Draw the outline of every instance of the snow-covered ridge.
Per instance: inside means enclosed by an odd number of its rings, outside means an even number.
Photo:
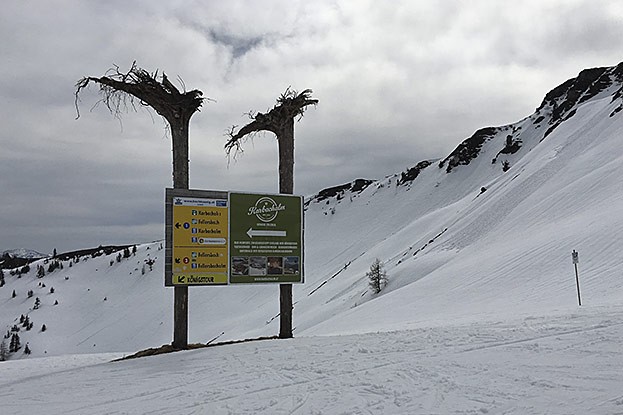
[[[580,105],[607,97],[611,99],[612,109],[607,116],[612,117],[623,109],[623,61],[616,66],[593,68],[581,71],[577,77],[568,80],[548,92],[539,106],[533,114],[515,123],[503,126],[481,128],[459,144],[448,156],[438,162],[438,167],[449,174],[461,166],[467,166],[476,158],[482,158],[483,148],[487,147],[486,155],[494,155],[490,159],[491,164],[498,167],[492,177],[500,175],[498,169],[505,172],[522,157],[528,153],[564,122],[572,118]],[[370,180],[358,179],[350,183],[325,189],[307,199],[306,205],[322,202],[329,205],[328,199],[335,198],[338,202],[348,193],[353,197],[375,182],[381,183],[388,180]],[[389,181],[397,179],[399,184],[409,184],[418,177],[421,171],[433,164],[436,160],[426,160],[418,163],[413,167],[390,177]]]
[[[39,252],[30,249],[22,248],[16,249],[6,250],[0,253],[0,257],[8,255],[14,258],[31,259],[38,259],[43,258],[48,256],[47,254],[43,254]]]

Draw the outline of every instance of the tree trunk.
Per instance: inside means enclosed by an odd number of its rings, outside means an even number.
[[[279,192],[283,194],[293,194],[294,190],[294,119],[290,118],[278,137],[279,155]],[[292,284],[280,284],[280,329],[279,338],[292,338]]]
[[[294,118],[289,118],[285,126],[280,132],[278,137],[279,157],[279,192],[283,194],[293,194],[294,190]]]
[[[180,119],[179,122],[174,124],[169,120],[171,131],[173,147],[173,184],[176,189],[189,189],[189,177],[188,160],[189,150],[188,129],[189,120]],[[176,349],[186,349],[188,345],[188,286],[176,286],[174,289],[174,329],[172,346]]]
[[[189,189],[189,169],[188,165],[189,157],[189,121],[191,120],[180,119],[176,126],[169,121],[171,130],[173,154],[173,184],[176,189]]]

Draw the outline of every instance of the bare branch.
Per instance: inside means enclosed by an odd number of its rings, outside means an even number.
[[[104,104],[113,115],[118,116],[130,107],[136,111],[135,98],[141,105],[150,106],[170,123],[183,120],[188,120],[201,106],[204,100],[202,92],[198,90],[181,92],[169,81],[167,76],[163,72],[158,82],[158,70],[151,74],[145,70],[136,66],[135,61],[128,72],[122,73],[116,65],[107,71],[104,77],[85,77],[76,82],[75,103],[78,119],[80,115],[79,111],[80,93],[92,83],[98,84],[101,96],[100,102]]]
[[[280,95],[274,107],[265,113],[249,111],[247,114],[252,121],[235,133],[237,126],[233,126],[227,134],[229,138],[225,145],[225,150],[228,158],[233,150],[235,154],[242,151],[242,142],[246,136],[255,134],[261,131],[268,131],[274,133],[278,139],[287,126],[289,121],[297,117],[302,117],[306,109],[310,105],[317,105],[318,99],[311,99],[312,89],[305,89],[300,94],[288,87],[285,92]]]

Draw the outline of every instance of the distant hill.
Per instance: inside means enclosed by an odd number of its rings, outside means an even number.
[[[31,259],[38,259],[43,258],[48,256],[48,254],[43,254],[39,252],[32,250],[24,248],[17,249],[7,250],[0,253],[0,257],[4,257],[8,254],[10,256],[14,258]]]
[[[22,249],[7,250],[0,253],[0,269],[10,269],[14,268],[21,267],[35,260],[46,257],[47,255],[39,253],[39,252],[32,250],[21,248]]]

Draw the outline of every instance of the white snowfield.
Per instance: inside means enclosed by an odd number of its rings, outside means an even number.
[[[238,344],[109,363],[90,362],[93,356],[83,357],[84,367],[74,367],[73,357],[66,357],[67,369],[51,358],[10,361],[3,364],[0,374],[0,396],[3,414],[16,414],[270,414],[619,414],[623,413],[623,360],[620,353],[623,342],[623,309],[619,307],[587,307],[572,313],[553,316],[457,325],[390,332],[341,336],[309,337]]]
[[[623,415],[623,66],[586,89],[586,98],[564,107],[566,96],[553,94],[536,113],[516,123],[489,130],[479,149],[464,147],[465,153],[422,169],[417,179],[403,183],[401,173],[375,182],[362,191],[311,199],[305,215],[305,284],[294,286],[294,339],[244,343],[111,363],[109,359],[171,342],[173,291],[163,287],[163,252],[160,242],[138,245],[136,254],[117,262],[115,254],[86,259],[36,278],[37,260],[20,279],[5,272],[6,285],[0,289],[0,327],[6,332],[26,314],[35,328],[20,331],[22,348],[0,364],[0,414],[579,414]],[[218,336],[218,341],[276,335],[279,324],[278,286],[194,287],[189,290],[189,341],[205,343]],[[379,295],[371,294],[365,274],[376,257],[384,263],[390,281]],[[574,267],[570,253],[578,250],[582,307],[578,305]],[[143,272],[145,260],[156,260],[153,270]],[[26,342],[33,353],[28,357],[23,352]],[[42,304],[34,310],[35,296]]]

